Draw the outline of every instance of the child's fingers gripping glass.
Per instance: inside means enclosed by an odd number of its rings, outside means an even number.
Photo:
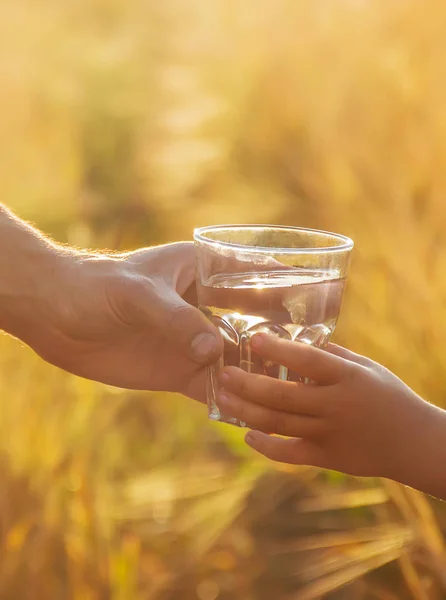
[[[315,437],[323,435],[327,432],[327,425],[324,420],[313,416],[291,414],[287,412],[279,411],[268,408],[246,401],[227,391],[220,392],[217,403],[219,407],[225,415],[236,418],[246,423],[249,428],[256,429],[268,433],[274,433],[285,436],[292,437]]]
[[[250,374],[235,367],[227,367],[221,373],[219,378],[223,388],[245,400],[273,409],[297,414],[313,416],[321,416],[326,408],[325,387],[319,386],[311,386],[299,383],[284,381],[262,375]]]
[[[327,385],[338,383],[343,377],[350,363],[340,357],[320,349],[301,342],[294,342],[263,334],[258,334],[252,337],[251,345],[254,351],[263,357],[273,361],[277,364],[282,365],[298,373],[302,377],[307,378],[320,384]]]

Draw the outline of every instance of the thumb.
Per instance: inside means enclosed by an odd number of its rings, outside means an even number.
[[[186,302],[171,288],[158,283],[155,291],[153,288],[140,290],[138,294],[133,296],[133,304],[142,318],[149,322],[150,326],[155,327],[174,346],[193,361],[204,366],[216,362],[222,353],[223,349],[223,341],[218,331],[204,315],[196,308]]]
[[[223,351],[223,341],[218,331],[204,315],[196,308],[189,304],[173,291],[162,298],[162,309],[159,315],[159,323],[166,338],[170,340],[172,344],[177,344],[190,359],[200,364],[211,364],[219,358]]]

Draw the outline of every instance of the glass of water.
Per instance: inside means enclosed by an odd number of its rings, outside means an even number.
[[[246,371],[291,381],[304,381],[295,373],[280,365],[273,364],[260,358],[251,348],[251,337],[260,332],[321,347],[326,346],[336,326],[342,302],[353,242],[347,237],[334,233],[294,227],[262,225],[221,225],[196,229],[194,233],[197,262],[197,286],[199,307],[220,331],[224,341],[224,351],[218,363],[208,368],[207,379],[207,396],[210,419],[245,427],[245,423],[221,414],[216,403],[218,391],[218,371],[225,366],[236,366]]]

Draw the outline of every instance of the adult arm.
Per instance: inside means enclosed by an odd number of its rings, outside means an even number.
[[[221,341],[216,331],[196,307],[193,243],[184,242],[155,247],[117,255],[85,252],[59,245],[0,205],[0,328],[26,343],[47,361],[75,374],[124,388],[177,391],[204,401],[205,366],[216,360],[221,350]]]

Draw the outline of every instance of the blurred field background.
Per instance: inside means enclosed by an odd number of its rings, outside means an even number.
[[[0,200],[56,238],[80,246],[125,249],[191,237],[193,226],[226,222],[268,222],[325,228],[352,236],[356,243],[348,292],[336,340],[383,362],[433,403],[446,403],[446,239],[446,5],[439,0],[136,0],[2,0],[0,8]],[[180,397],[124,392],[71,377],[47,365],[13,340],[0,338],[0,600],[388,600],[438,600],[446,598],[446,512],[441,504],[388,482],[356,480],[305,468],[280,468],[260,459],[244,445],[242,431],[208,423],[204,408]]]

